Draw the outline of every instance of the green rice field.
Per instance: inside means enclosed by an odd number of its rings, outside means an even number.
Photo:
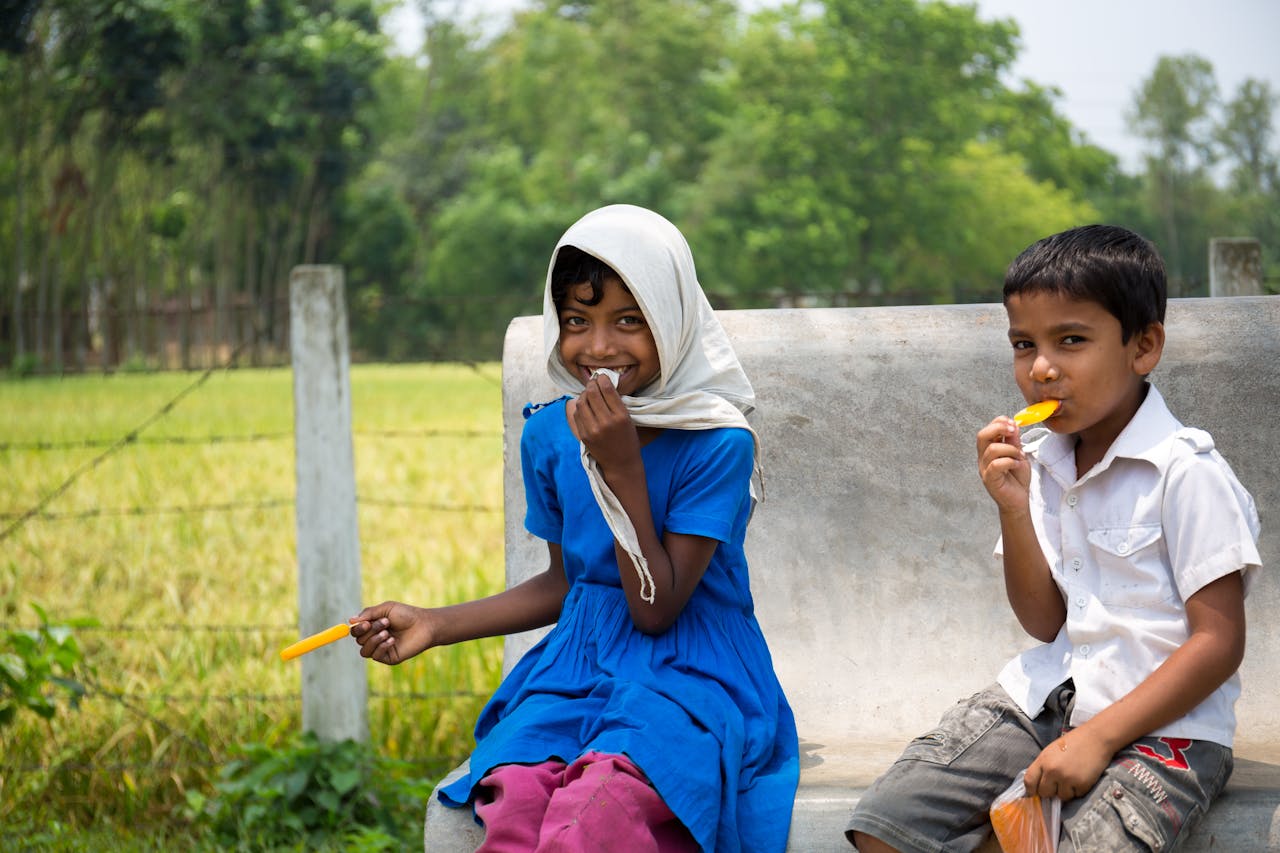
[[[300,666],[281,662],[278,651],[297,638],[292,379],[289,370],[234,370],[209,374],[173,373],[0,380],[0,532],[0,631],[38,626],[37,604],[53,623],[93,619],[73,632],[92,671],[78,710],[62,702],[52,720],[21,712],[0,733],[0,849],[25,849],[19,838],[63,838],[71,849],[95,849],[95,839],[113,838],[112,848],[184,847],[181,814],[188,790],[208,791],[235,744],[276,744],[300,730]],[[353,366],[351,377],[363,597],[368,604],[394,597],[422,605],[453,602],[497,592],[503,579],[502,465],[500,367],[489,365]],[[369,663],[371,742],[379,753],[405,760],[426,780],[434,780],[469,752],[474,718],[501,675],[501,644],[497,639],[434,650],[395,669]],[[65,490],[25,521],[20,517],[67,483]],[[154,417],[132,442],[111,446]]]

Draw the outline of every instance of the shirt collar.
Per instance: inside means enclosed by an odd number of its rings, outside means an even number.
[[[1148,383],[1145,398],[1137,411],[1109,448],[1101,461],[1080,480],[1104,470],[1117,458],[1144,460],[1163,471],[1170,457],[1165,440],[1182,426],[1169,410],[1162,396],[1155,386]],[[1077,478],[1074,459],[1075,438],[1070,435],[1052,433],[1047,430],[1039,430],[1027,435],[1026,452],[1038,461],[1058,480],[1069,487]]]

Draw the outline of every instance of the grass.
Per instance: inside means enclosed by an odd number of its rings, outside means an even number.
[[[33,601],[46,609],[52,622],[90,616],[100,624],[76,631],[86,659],[95,669],[90,694],[78,710],[61,709],[52,721],[20,716],[0,734],[0,848],[20,837],[27,848],[102,849],[96,839],[112,838],[111,849],[156,849],[192,846],[179,816],[186,790],[207,791],[234,744],[282,742],[300,728],[299,666],[281,664],[277,652],[298,636],[293,503],[292,378],[287,369],[215,372],[131,443],[102,458],[109,447],[78,445],[89,440],[118,441],[198,380],[198,373],[0,381],[0,531],[71,477],[65,492],[0,540],[0,626],[34,626]],[[498,365],[354,366],[351,382],[364,601],[396,598],[422,604],[454,602],[492,593],[501,587],[503,558],[501,407]],[[501,675],[499,639],[434,651],[398,668],[369,665],[371,741],[383,754],[413,762],[425,778],[435,779],[469,752],[474,718]],[[153,438],[201,439],[257,435],[253,440],[152,443]]]

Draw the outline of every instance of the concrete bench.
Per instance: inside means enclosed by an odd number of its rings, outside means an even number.
[[[844,824],[862,789],[891,763],[909,739],[929,729],[952,703],[992,682],[1004,661],[1033,641],[1021,631],[1006,602],[1000,572],[991,552],[997,535],[995,510],[977,478],[974,435],[995,413],[1011,413],[1023,404],[1013,384],[1005,314],[1000,305],[727,311],[719,315],[757,392],[766,494],[752,523],[747,543],[757,612],[797,719],[802,765],[789,846],[792,851],[847,851]],[[1264,569],[1247,602],[1249,626],[1233,780],[1184,850],[1280,851],[1280,715],[1275,704],[1280,670],[1280,387],[1280,296],[1172,300],[1167,317],[1168,344],[1154,380],[1181,421],[1209,430],[1260,508]],[[556,397],[541,368],[541,319],[528,317],[513,320],[506,336],[504,360],[506,567],[509,584],[544,568],[546,547],[523,531],[524,502],[518,452],[522,404]],[[468,810],[444,809],[433,797],[427,812],[425,843],[431,853],[472,850],[484,838]],[[508,670],[537,637],[529,634],[508,637],[504,651]]]

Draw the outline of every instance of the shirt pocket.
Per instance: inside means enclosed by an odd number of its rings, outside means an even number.
[[[1091,528],[1087,535],[1099,568],[1099,600],[1109,606],[1125,608],[1140,608],[1169,600],[1175,592],[1163,552],[1164,547],[1162,525],[1158,522]]]

